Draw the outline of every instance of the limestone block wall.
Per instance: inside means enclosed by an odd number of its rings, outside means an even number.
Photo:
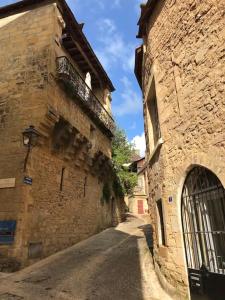
[[[0,245],[0,255],[14,257],[24,266],[73,244],[121,220],[121,213],[124,209],[122,200],[115,198],[112,190],[109,202],[102,201],[103,187],[105,183],[99,174],[106,169],[105,165],[96,169],[95,165],[91,168],[90,160],[109,159],[111,155],[111,141],[85,113],[79,106],[76,101],[72,100],[59,85],[56,76],[56,57],[65,52],[57,42],[63,29],[58,21],[59,11],[55,5],[48,5],[0,20],[0,136],[1,140],[0,153],[0,179],[7,178],[16,178],[16,184],[14,188],[8,189],[0,189],[0,220],[17,220],[15,241],[12,245],[4,246]],[[53,147],[54,128],[60,119],[64,120],[80,139],[83,146],[78,158],[74,153],[61,152],[56,154]],[[37,147],[33,148],[28,159],[26,171],[22,171],[27,150],[22,141],[22,131],[32,124],[41,134]],[[34,181],[30,186],[23,183],[24,176],[29,176]],[[91,126],[95,128],[94,135],[90,131]],[[101,157],[95,157],[101,152]]]
[[[49,18],[49,13],[53,9],[50,7],[36,11],[29,11],[2,19],[0,19],[0,125],[0,136],[1,140],[0,153],[0,179],[11,178],[16,178],[16,188],[8,189],[0,189],[0,220],[17,220],[17,233],[15,241],[12,247],[5,246],[1,246],[1,253],[21,257],[24,245],[24,216],[26,192],[23,185],[23,175],[22,177],[24,159],[26,155],[26,150],[23,145],[22,136],[22,131],[32,123],[34,124],[38,123],[44,114],[45,109],[43,100],[46,96],[46,89],[48,78],[47,63],[51,46],[51,38],[53,27],[53,19]]]
[[[29,212],[27,215],[27,227],[29,223],[26,239],[28,242],[28,248],[33,244],[40,245],[40,252],[37,258],[44,257],[74,244],[81,240],[86,238],[112,225],[112,212],[111,201],[109,204],[101,202],[103,183],[97,177],[92,175],[83,168],[75,167],[61,158],[52,156],[47,149],[35,149],[32,154],[28,169],[29,174],[33,179],[33,184],[27,197],[28,207]],[[62,187],[60,190],[62,166],[65,168]]]
[[[181,217],[181,192],[185,177],[193,165],[198,164],[207,167],[217,175],[223,184],[225,183],[224,162],[225,151],[224,136],[225,105],[224,100],[225,93],[224,76],[225,72],[224,55],[224,5],[223,1],[208,0],[204,1],[197,0],[177,1],[166,0],[159,3],[150,18],[148,25],[148,33],[145,39],[146,50],[144,64],[144,95],[146,101],[149,82],[153,75],[155,79],[161,135],[164,143],[148,164],[149,192],[149,203],[151,218],[154,227],[155,259],[159,271],[174,288],[179,292],[181,299],[187,298],[187,280],[186,265],[182,234]],[[159,246],[158,241],[158,221],[156,207],[157,199],[162,199],[166,234],[166,246]],[[147,109],[145,105],[145,119],[146,137],[148,140],[147,117]],[[169,202],[169,197],[172,197],[172,202]]]

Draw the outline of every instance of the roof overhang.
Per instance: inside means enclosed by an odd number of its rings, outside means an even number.
[[[69,42],[76,40],[75,46],[73,45],[69,47],[75,50],[73,58],[76,60],[76,57],[79,57],[78,65],[85,70],[91,71],[90,72],[94,81],[100,81],[105,84],[112,93],[115,90],[114,86],[103,67],[98,59],[86,37],[82,30],[83,26],[79,24],[65,0],[23,0],[6,6],[0,7],[0,19],[18,13],[28,10],[34,9],[38,7],[54,3],[57,3],[59,9],[63,17],[66,24],[65,34],[65,38],[63,46],[68,50],[68,39],[72,39]]]
[[[137,37],[138,38],[143,38],[143,37],[146,33],[146,23],[150,17],[153,12],[156,5],[159,1],[160,0],[147,0],[149,1],[145,4],[142,4],[141,7],[141,15],[138,22],[139,30]]]
[[[142,73],[143,57],[143,45],[141,46],[137,48],[136,47],[135,54],[135,75],[139,84],[139,85],[142,90]]]
[[[139,175],[143,173],[146,169],[147,167],[147,163],[145,163],[143,167],[139,170],[137,174]]]
[[[146,162],[145,161],[145,157],[143,157],[141,158],[136,160],[131,163],[130,164],[130,170],[134,172],[137,172],[138,175],[140,172],[139,170],[138,172],[138,164],[142,161]],[[144,166],[140,169],[142,170],[144,167]]]

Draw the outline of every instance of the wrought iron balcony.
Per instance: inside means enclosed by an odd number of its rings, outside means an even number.
[[[75,99],[77,99],[81,105],[85,110],[91,118],[93,118],[95,122],[97,122],[100,127],[111,137],[112,137],[115,129],[115,125],[114,121],[112,117],[103,106],[96,96],[94,94],[90,88],[88,87],[83,79],[75,69],[66,56],[57,58],[57,73],[58,79],[62,81],[67,89]]]

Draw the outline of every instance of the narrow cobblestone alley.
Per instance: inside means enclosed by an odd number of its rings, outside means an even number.
[[[104,300],[108,299],[125,300],[170,299],[162,290],[154,272],[150,254],[144,234],[143,230],[145,227],[144,221],[133,216],[128,216],[127,221],[121,224],[116,228],[111,228],[80,243],[68,249],[50,257],[26,269],[8,276],[2,274],[0,286],[0,300],[18,299],[51,299]]]

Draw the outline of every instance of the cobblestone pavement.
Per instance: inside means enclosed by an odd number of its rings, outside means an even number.
[[[5,277],[2,273],[0,277],[0,300],[45,299],[51,299],[98,300],[152,300],[161,299],[165,300],[170,299],[161,288],[153,269],[152,261],[150,256],[145,237],[144,232],[145,225],[144,221],[133,216],[128,216],[127,221],[121,224],[116,228],[111,228],[76,245],[39,262],[21,271]]]

